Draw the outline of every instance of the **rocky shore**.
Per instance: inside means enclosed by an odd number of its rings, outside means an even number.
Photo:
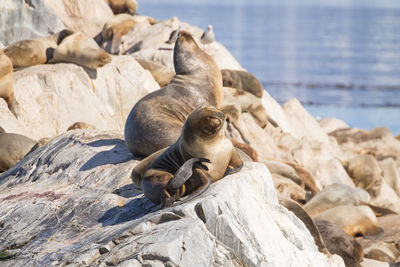
[[[297,99],[291,99],[282,106],[271,97],[266,88],[260,101],[269,117],[277,123],[278,127],[269,124],[263,129],[247,111],[240,114],[236,126],[228,128],[226,133],[234,140],[241,142],[247,141],[258,153],[259,162],[246,162],[242,170],[211,185],[207,191],[189,202],[162,209],[145,198],[142,192],[131,183],[131,172],[140,159],[134,158],[125,145],[123,134],[125,120],[134,104],[145,95],[160,88],[152,74],[138,63],[135,59],[145,59],[161,64],[174,73],[173,44],[165,44],[171,32],[183,24],[199,43],[203,31],[176,18],[156,22],[137,14],[138,20],[134,27],[122,38],[118,48],[118,55],[112,55],[112,62],[94,70],[69,63],[37,65],[14,71],[15,116],[0,97],[0,126],[8,133],[17,133],[34,139],[49,138],[49,142],[30,153],[13,167],[0,175],[0,265],[11,266],[342,266],[360,266],[375,266],[386,266],[400,262],[400,143],[386,127],[380,127],[369,131],[350,127],[338,119],[328,118],[318,121],[310,115]],[[0,2],[1,24],[11,18],[19,21],[1,28],[0,38],[3,48],[18,40],[47,36],[66,27],[96,37],[113,14],[108,5],[102,1],[21,0]],[[360,206],[373,210],[371,224],[384,231],[372,237],[364,232],[355,232],[351,238],[361,244],[363,256],[351,264],[331,250],[328,241],[324,239],[330,253],[321,253],[304,222],[278,203],[281,198],[290,198],[300,203],[313,218],[341,205]],[[224,46],[216,41],[207,50],[221,69],[244,70]],[[97,128],[67,131],[68,126],[79,120]],[[104,42],[101,46],[110,53],[110,42]]]

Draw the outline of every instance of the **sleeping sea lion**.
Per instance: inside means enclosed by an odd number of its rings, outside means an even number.
[[[112,40],[111,45],[110,51],[113,55],[119,52],[119,47],[121,43],[121,38],[129,32],[137,23],[134,17],[130,15],[126,14],[119,14],[107,21],[103,28],[102,33],[101,31],[102,40]]]
[[[32,139],[22,135],[13,133],[0,133],[0,172],[5,171],[12,167],[18,162],[25,157],[25,156],[31,149],[36,143],[36,141]]]
[[[136,58],[136,60],[144,69],[149,70],[156,81],[160,86],[160,87],[164,87],[165,86],[171,81],[174,76],[174,72],[165,66],[155,62],[147,60]]]
[[[223,87],[231,87],[249,92],[261,99],[264,89],[260,81],[253,75],[246,71],[225,69],[221,70],[223,81]]]
[[[112,10],[114,14],[125,13],[135,14],[137,9],[137,2],[134,0],[105,0]]]
[[[239,171],[243,165],[243,162],[229,139],[225,137],[223,127],[225,120],[225,114],[221,111],[211,106],[200,106],[190,114],[184,124],[180,135],[177,141],[168,148],[161,151],[159,156],[151,156],[140,163],[134,169],[132,173],[132,179],[135,185],[143,190],[145,196],[155,203],[161,203],[165,206],[169,205],[181,197],[193,193],[196,195],[206,189],[210,183],[214,182],[229,174]],[[149,166],[147,170],[143,165]]]

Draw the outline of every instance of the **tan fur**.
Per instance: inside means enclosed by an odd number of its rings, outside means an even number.
[[[111,62],[111,57],[104,50],[100,48],[94,40],[90,37],[80,32],[77,32],[71,35],[70,35],[63,40],[54,51],[54,57],[48,62],[53,63],[57,63],[62,62],[73,63],[89,68],[95,69],[103,66]]]
[[[114,14],[124,13],[128,13],[135,14],[137,9],[137,5],[136,1],[132,0],[105,0],[112,10]]]
[[[59,43],[68,35],[72,34],[72,31],[64,30],[52,35],[47,37],[39,38],[28,40],[23,40],[10,45],[6,48],[4,52],[10,58],[14,68],[27,67],[35,65],[44,64],[50,60],[53,56],[54,51]]]
[[[0,49],[0,97],[4,99],[6,102],[9,109],[13,112],[14,108],[14,83],[13,66],[11,61],[7,55]]]
[[[126,142],[130,151],[136,155],[147,156],[161,149],[170,145],[176,141],[180,134],[183,124],[190,113],[198,107],[204,105],[211,105],[216,107],[220,107],[223,99],[222,82],[221,74],[217,65],[213,59],[206,53],[200,49],[190,33],[185,31],[181,31],[175,45],[174,56],[174,64],[176,74],[168,85],[147,95],[137,102],[131,111],[126,121],[124,133]]]
[[[377,220],[372,210],[367,206],[363,205],[359,206],[344,205],[329,209],[319,214],[314,217],[315,219],[326,220],[331,222],[335,224],[339,227],[343,229],[346,233],[352,236],[360,235],[367,236],[374,236],[378,235],[383,232],[383,229],[377,226]]]
[[[163,87],[170,83],[170,82],[174,76],[174,72],[169,69],[163,65],[150,61],[142,59],[136,58],[136,60],[144,69],[149,70],[156,81],[160,86],[161,87]]]
[[[236,70],[223,69],[221,70],[223,81],[223,86],[230,87],[249,92],[250,93],[259,98],[261,98],[263,94],[264,89],[261,83],[255,76],[251,74],[246,71]]]
[[[97,128],[85,122],[76,122],[74,123],[68,127],[67,131],[78,129],[95,129]]]
[[[0,135],[0,172],[5,171],[12,167],[26,155],[35,144],[35,141],[25,136],[17,134],[11,133],[4,133]]]

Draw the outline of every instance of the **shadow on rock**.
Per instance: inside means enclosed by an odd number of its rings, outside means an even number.
[[[123,140],[119,139],[105,139],[96,141],[86,144],[89,146],[95,147],[110,146],[115,146],[111,149],[106,151],[102,151],[96,154],[83,165],[80,169],[80,171],[84,171],[92,169],[103,165],[112,164],[118,164],[123,163],[129,161],[133,159],[132,155],[128,150]]]
[[[152,202],[143,196],[141,196],[132,200],[122,207],[118,206],[112,208],[105,213],[102,217],[98,219],[99,224],[101,222],[103,227],[108,226],[120,224],[130,221],[134,220],[139,219],[152,212],[159,210],[161,207],[161,205],[152,203]],[[138,190],[137,196],[142,192]]]

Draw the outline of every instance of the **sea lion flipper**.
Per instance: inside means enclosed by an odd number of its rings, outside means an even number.
[[[202,168],[206,170],[208,170],[208,168],[201,162],[206,162],[210,163],[210,160],[203,158],[192,158],[188,160],[178,169],[173,178],[168,182],[167,186],[167,190],[173,194],[192,176],[193,172],[193,168],[196,167]]]
[[[111,46],[110,51],[113,54],[117,54],[119,51],[119,47],[121,43],[121,37],[123,36],[119,35],[114,35],[113,37]]]

